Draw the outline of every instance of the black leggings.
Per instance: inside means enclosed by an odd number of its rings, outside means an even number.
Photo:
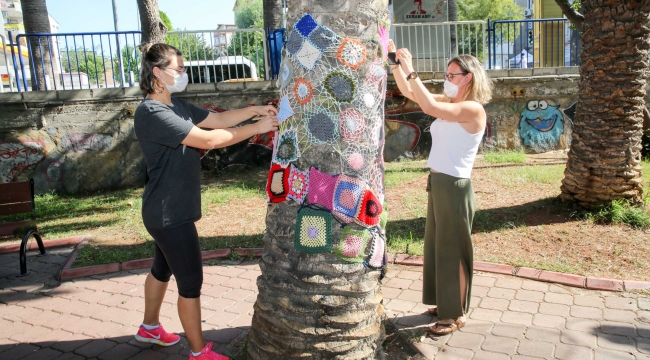
[[[164,282],[168,282],[172,274],[174,275],[177,283],[179,295],[185,298],[196,298],[200,297],[201,290],[203,279],[202,259],[198,234],[194,223],[189,223],[170,228],[147,228],[147,230],[154,239],[155,243],[155,250],[153,264],[151,270],[152,276],[159,281]]]

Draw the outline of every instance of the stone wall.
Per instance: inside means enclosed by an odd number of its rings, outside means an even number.
[[[76,90],[0,94],[0,181],[4,182],[35,178],[37,193],[53,191],[68,193],[90,192],[102,189],[143,185],[146,177],[142,156],[133,131],[133,112],[143,97],[137,88]],[[571,134],[571,105],[577,101],[578,81],[577,68],[558,68],[554,69],[524,69],[491,71],[490,75],[495,79],[494,101],[487,105],[488,124],[482,148],[501,149],[523,149],[530,152],[536,152],[568,148]],[[399,121],[387,122],[386,159],[423,157],[427,155],[430,147],[430,137],[426,130],[433,119],[419,111],[414,104],[407,102],[396,90],[395,83],[389,81],[389,92],[386,104],[386,118]],[[187,91],[177,95],[201,107],[208,105],[231,109],[244,107],[250,104],[261,105],[278,98],[275,82],[256,82],[252,83],[191,84]],[[443,73],[420,74],[431,92],[442,92]],[[416,128],[399,120],[415,124],[421,133],[417,146],[410,152]]]

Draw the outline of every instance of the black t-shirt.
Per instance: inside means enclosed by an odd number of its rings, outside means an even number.
[[[145,226],[151,228],[168,228],[199,220],[201,216],[200,171],[200,150],[181,144],[192,128],[207,118],[209,112],[180,99],[172,97],[172,106],[147,98],[137,108],[134,115],[134,129],[146,162],[149,179],[143,195],[142,215]]]

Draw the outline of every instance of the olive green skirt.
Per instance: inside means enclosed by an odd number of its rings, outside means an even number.
[[[427,186],[428,196],[428,204],[424,248],[423,287],[423,303],[429,305],[438,305],[438,317],[442,319],[457,318],[468,312],[471,295],[471,291],[473,268],[473,250],[471,238],[471,231],[475,208],[475,197],[470,179],[460,178],[440,173],[430,173]],[[460,270],[462,266],[466,280],[466,302],[463,309],[461,297],[460,282]]]

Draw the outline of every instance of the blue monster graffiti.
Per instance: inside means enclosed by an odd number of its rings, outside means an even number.
[[[558,106],[551,106],[544,100],[539,101],[533,100],[528,102],[527,106],[522,112],[519,125],[519,131],[523,144],[539,152],[553,150],[557,148],[561,136],[564,132],[564,120],[563,115]]]

